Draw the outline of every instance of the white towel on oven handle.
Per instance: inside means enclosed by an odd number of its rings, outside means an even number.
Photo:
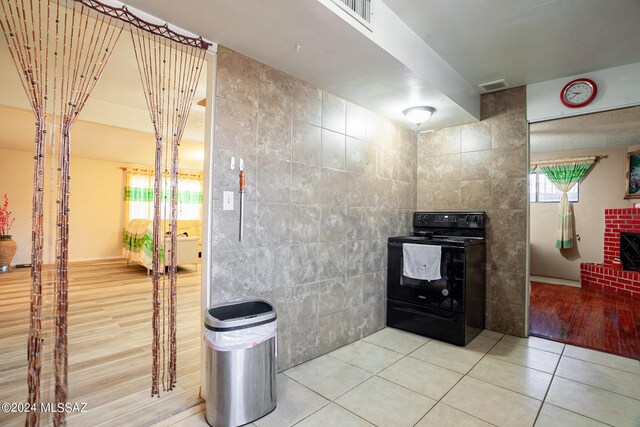
[[[440,269],[441,263],[441,246],[418,244],[403,244],[403,275],[410,278],[421,280],[437,280],[441,278],[441,273]]]

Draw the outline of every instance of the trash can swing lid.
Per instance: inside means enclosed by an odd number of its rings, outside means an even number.
[[[248,300],[229,303],[225,303],[212,306],[208,308],[205,314],[205,325],[218,329],[236,328],[240,326],[247,327],[252,325],[268,323],[271,319],[275,320],[276,316],[275,310],[272,304],[264,300]]]

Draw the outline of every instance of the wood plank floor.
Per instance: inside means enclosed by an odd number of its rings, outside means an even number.
[[[540,283],[532,281],[531,286],[529,327],[531,335],[632,358],[640,359],[640,299],[590,289]]]
[[[178,295],[178,376],[176,389],[157,398],[150,398],[151,372],[151,281],[144,268],[136,265],[127,266],[125,260],[75,263],[69,267],[69,402],[87,402],[87,412],[69,416],[67,426],[141,426],[150,425],[200,403],[199,393],[200,381],[200,271],[191,266],[179,268]],[[27,402],[26,375],[26,346],[29,317],[29,268],[0,274],[0,402]],[[0,426],[24,425],[24,414],[0,413]]]

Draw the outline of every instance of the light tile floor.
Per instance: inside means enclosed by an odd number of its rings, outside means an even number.
[[[610,425],[640,427],[640,361],[602,353],[533,337],[526,339],[485,331],[466,347],[458,347],[390,328],[386,328],[366,338],[278,374],[277,379],[278,406],[274,412],[255,422],[254,426],[358,427],[373,426],[408,427],[521,426],[582,427]],[[203,405],[166,420],[160,425],[188,427],[206,426]]]

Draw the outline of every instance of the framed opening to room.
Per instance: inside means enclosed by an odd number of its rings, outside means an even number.
[[[582,162],[588,163],[577,183],[580,196],[571,202],[569,234],[559,238],[559,203],[537,203],[532,201],[529,205],[529,236],[530,286],[529,331],[531,335],[634,358],[640,357],[640,345],[633,331],[633,319],[640,317],[636,307],[640,296],[637,272],[625,270],[620,260],[620,239],[624,232],[636,232],[634,223],[638,211],[632,200],[626,198],[629,153],[636,152],[640,146],[640,106],[626,108],[532,123],[529,127],[530,161],[531,167],[548,164],[570,165]],[[538,167],[536,174],[546,173]]]
[[[151,374],[151,292],[150,279],[145,268],[134,263],[128,264],[121,254],[124,230],[127,223],[124,217],[125,187],[125,168],[153,168],[155,136],[147,108],[129,32],[125,28],[100,79],[73,129],[70,168],[69,283],[68,371],[69,401],[86,402],[91,411],[68,416],[69,424],[96,424],[100,422],[147,423],[157,421],[200,402],[201,330],[203,308],[208,302],[209,268],[186,264],[178,267],[179,284],[178,311],[178,382],[173,392],[161,391],[161,399],[151,399],[149,391]],[[3,275],[2,298],[7,328],[0,329],[7,370],[1,380],[7,401],[19,396],[26,401],[27,389],[26,368],[23,364],[29,325],[29,268],[15,268],[16,264],[31,264],[31,185],[33,181],[33,116],[17,78],[6,44],[2,43],[0,54],[3,58],[1,122],[5,131],[0,139],[0,172],[15,220],[12,231],[18,250],[10,272]],[[216,49],[214,45],[206,55],[207,66],[202,71],[180,151],[180,169],[198,171],[202,180],[201,200],[208,202],[209,181],[212,174],[211,162],[204,160],[209,157],[213,122],[213,108],[195,105],[204,98],[212,98],[215,89]],[[210,204],[203,203],[197,255],[201,252],[205,261],[210,241],[206,236]],[[47,176],[44,192],[55,192]],[[55,210],[55,197],[45,203],[48,209]],[[56,132],[55,124],[47,123],[47,132]],[[19,422],[24,422],[24,414],[4,414],[19,417]],[[44,231],[56,226],[48,219]],[[14,418],[1,418],[0,423],[13,422]]]

